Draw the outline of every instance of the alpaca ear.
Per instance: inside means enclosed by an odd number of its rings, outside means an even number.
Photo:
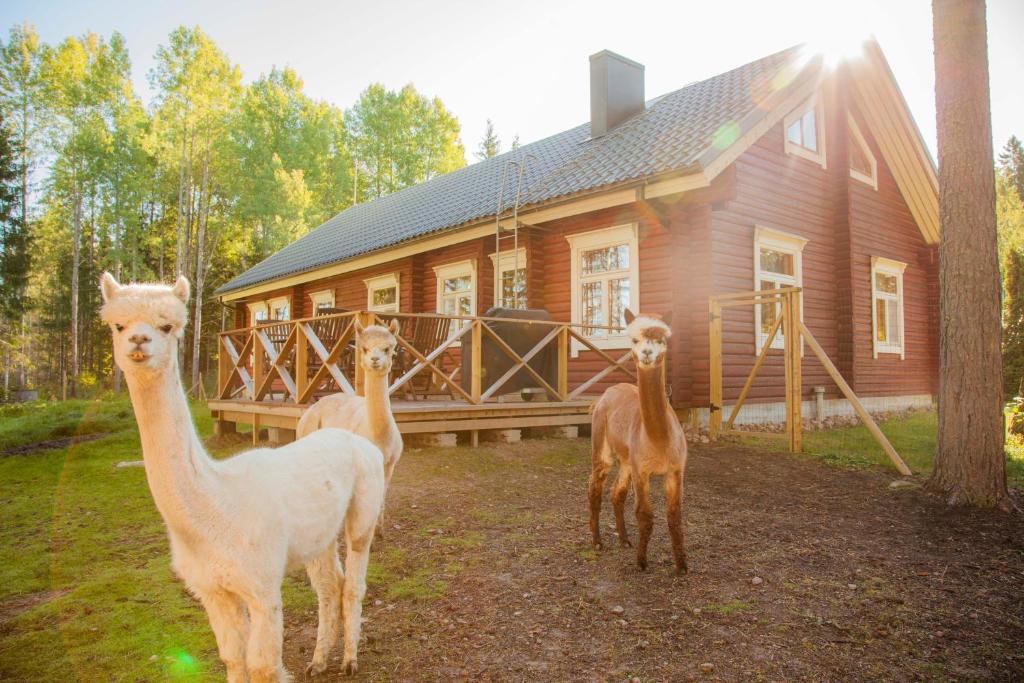
[[[632,323],[636,316],[627,308],[624,312],[624,318],[627,325]]]
[[[390,332],[394,335],[398,335],[400,328],[400,322],[396,319],[392,318],[390,322],[388,328]]]
[[[361,323],[357,316],[354,321],[354,328],[357,335],[361,335],[364,332],[365,328]]]
[[[190,294],[190,283],[184,275],[180,275],[170,291],[184,303],[188,302]]]
[[[104,272],[100,279],[100,285],[101,295],[104,302],[108,302],[118,294],[122,288],[122,287],[109,272]]]
[[[672,319],[673,315],[673,311],[669,311],[661,316],[662,321],[667,325],[671,326]]]

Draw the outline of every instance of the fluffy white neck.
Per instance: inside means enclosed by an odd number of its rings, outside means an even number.
[[[176,357],[169,368],[161,370],[124,373],[138,424],[147,479],[155,502],[168,527],[180,534],[190,534],[199,519],[209,520],[220,515],[214,500],[219,482],[212,463],[199,440],[178,375]]]

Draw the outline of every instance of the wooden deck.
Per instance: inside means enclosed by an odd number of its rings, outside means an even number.
[[[381,315],[366,311],[351,311],[289,321],[273,321],[219,334],[218,390],[209,404],[219,432],[233,431],[235,423],[254,425],[254,439],[262,428],[293,431],[302,413],[320,397],[337,392],[361,394],[362,372],[355,360],[354,334],[356,320],[364,325],[399,320],[398,351],[388,390],[399,429],[406,434],[472,432],[474,442],[479,431],[589,424],[589,405],[608,383],[636,380],[627,351],[610,355],[591,343],[590,334],[619,330],[542,320],[399,313]],[[580,350],[588,354],[588,359],[576,358]],[[278,433],[281,441],[291,435]]]
[[[593,396],[567,401],[513,401],[493,402],[475,405],[461,400],[392,401],[392,410],[400,430],[404,434],[436,433],[566,426],[589,424],[589,409]],[[218,421],[290,430],[294,430],[300,417],[309,406],[283,402],[257,401],[209,400],[209,407]]]

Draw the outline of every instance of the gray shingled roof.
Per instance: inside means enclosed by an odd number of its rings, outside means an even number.
[[[514,150],[346,210],[215,290],[220,294],[315,269],[494,215],[504,166],[508,160],[531,155],[526,180],[525,206],[667,172],[686,170],[708,160],[707,153],[715,134],[724,124],[739,122],[755,111],[773,76],[797,61],[800,48],[791,48],[649,101],[645,110],[595,140],[589,137],[589,122]],[[509,188],[506,201],[511,201],[514,188]]]

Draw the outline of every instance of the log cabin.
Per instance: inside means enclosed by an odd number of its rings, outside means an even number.
[[[403,331],[392,389],[396,414],[403,432],[479,432],[483,430],[561,428],[587,423],[587,405],[609,383],[633,380],[623,329],[623,310],[674,314],[668,383],[672,405],[696,424],[735,400],[778,314],[774,303],[730,311],[722,326],[723,404],[712,407],[709,397],[709,296],[726,293],[799,286],[802,318],[869,411],[930,406],[937,382],[937,284],[938,204],[935,166],[878,43],[868,41],[860,54],[833,65],[797,46],[649,100],[645,99],[644,66],[606,50],[590,57],[590,120],[569,130],[345,210],[219,288],[215,295],[233,311],[233,326],[220,334],[218,389],[210,405],[222,430],[241,422],[288,431],[305,408],[325,392],[359,390],[358,370],[350,363],[353,319],[400,318]],[[777,335],[738,423],[783,420],[783,360]],[[801,393],[805,417],[838,414],[850,410],[814,357],[804,353]]]

